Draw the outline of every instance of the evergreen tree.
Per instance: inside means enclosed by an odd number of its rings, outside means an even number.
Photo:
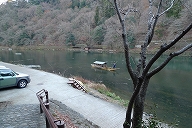
[[[70,45],[75,46],[76,42],[75,44],[75,36],[71,33],[67,35],[66,44],[69,44],[67,45],[72,44]]]
[[[80,5],[80,1],[78,0],[72,0],[72,3],[71,7],[73,10],[76,6],[78,9]]]
[[[96,27],[99,23],[99,7],[97,5],[94,18],[95,23]]]
[[[107,0],[102,0],[101,4],[102,6],[103,17],[108,18],[109,18],[115,14],[115,11],[113,7],[113,4],[111,3]]]
[[[93,36],[93,40],[98,44],[96,45],[101,45],[104,40],[105,34],[106,33],[103,27],[101,26],[99,26],[95,28]]]

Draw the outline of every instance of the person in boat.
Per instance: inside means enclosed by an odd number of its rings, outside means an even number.
[[[113,66],[113,68],[116,68],[116,63],[114,63]]]

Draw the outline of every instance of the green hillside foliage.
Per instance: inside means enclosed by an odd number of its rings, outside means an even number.
[[[95,28],[93,32],[93,39],[96,44],[97,45],[101,45],[104,40],[105,34],[106,33],[103,27],[101,26],[99,26]]]
[[[166,14],[167,17],[172,17],[179,18],[180,17],[180,13],[182,9],[182,4],[180,0],[176,0],[175,4],[173,6]]]
[[[8,2],[5,4],[0,5],[0,46],[6,46],[10,47],[15,46],[26,46],[33,45],[37,46],[48,45],[57,45],[67,46],[69,45],[74,46],[78,44],[85,44],[90,47],[94,47],[94,45],[104,45],[111,49],[119,49],[123,44],[118,42],[121,42],[120,26],[113,5],[112,1],[106,0],[29,0],[28,2],[24,0],[15,0],[17,1]],[[139,22],[146,22],[141,20],[143,10],[138,13],[133,13],[127,16],[128,43],[134,48],[134,46],[139,38],[136,38],[139,36],[140,30],[137,30],[137,25],[139,25]],[[178,1],[171,11],[166,14],[169,16],[178,17],[182,9]],[[121,1],[121,5],[127,6],[129,1]],[[162,34],[161,36],[158,35],[159,38],[165,38]],[[156,34],[161,34],[158,30]],[[139,6],[138,0],[136,5]],[[168,27],[167,24],[163,26]]]

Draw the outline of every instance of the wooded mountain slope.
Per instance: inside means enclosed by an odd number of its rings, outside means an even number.
[[[122,48],[121,29],[116,13],[113,7],[113,1],[105,0],[30,0],[27,2],[23,0],[9,1],[5,4],[0,5],[0,45],[12,47],[12,46],[41,45],[61,45],[64,47],[67,45],[77,46],[77,44],[84,44],[87,46],[101,48],[104,46],[110,49],[117,49]],[[173,39],[178,34],[192,21],[192,0],[186,0],[181,2],[176,0],[176,3],[173,7],[173,9],[160,19],[157,25],[155,32],[154,45],[159,43],[161,44]],[[130,42],[132,48],[144,41],[147,28],[148,8],[148,0],[123,0],[118,1],[124,10],[131,6],[137,9],[137,12],[130,13],[127,18],[128,41]],[[184,37],[182,46],[192,40],[192,31]],[[154,10],[156,10],[156,3],[154,3]],[[165,3],[165,9],[169,4]]]

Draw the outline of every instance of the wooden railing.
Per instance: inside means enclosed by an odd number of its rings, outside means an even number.
[[[58,120],[54,120],[54,119],[53,115],[49,112],[49,102],[48,95],[48,91],[44,89],[40,90],[40,91],[36,93],[38,99],[40,103],[40,113],[44,113],[46,121],[46,128],[65,128],[65,126],[64,121]]]

